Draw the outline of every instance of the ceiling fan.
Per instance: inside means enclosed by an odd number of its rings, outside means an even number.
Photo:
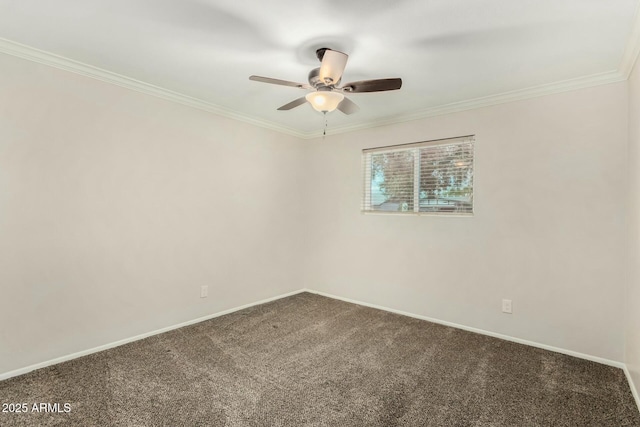
[[[313,91],[304,96],[279,107],[278,110],[289,110],[309,102],[314,109],[324,113],[333,111],[337,109],[345,114],[351,114],[356,112],[360,109],[356,104],[344,96],[345,93],[379,92],[400,89],[403,81],[399,78],[392,78],[358,81],[339,86],[348,58],[348,54],[327,48],[321,48],[316,51],[316,55],[321,62],[321,66],[310,71],[308,78],[309,84],[300,83],[253,75],[248,78],[255,81],[299,88]]]

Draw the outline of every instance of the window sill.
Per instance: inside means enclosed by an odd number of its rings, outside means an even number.
[[[418,212],[404,212],[382,211],[362,211],[361,209],[361,214],[366,215],[375,215],[398,216],[421,216],[444,217],[473,217],[475,213],[454,213]]]

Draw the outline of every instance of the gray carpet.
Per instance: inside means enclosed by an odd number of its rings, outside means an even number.
[[[70,413],[0,413],[0,425],[157,426],[631,426],[640,426],[640,416],[622,370],[572,357],[310,294],[303,293],[20,376],[0,383],[0,403],[39,403],[71,403]]]

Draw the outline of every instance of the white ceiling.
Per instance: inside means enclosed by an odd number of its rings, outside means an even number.
[[[614,80],[630,44],[638,0],[321,0],[311,1],[280,0],[270,1],[170,0],[0,0],[0,51],[44,58],[50,53],[64,58],[50,56],[49,62],[63,64],[66,58],[101,69],[92,73],[160,93],[165,92],[127,79],[132,79],[173,92],[168,96],[179,100],[183,94],[195,105],[270,127],[301,135],[315,135],[324,127],[324,117],[306,104],[290,111],[275,111],[280,106],[306,93],[299,89],[254,82],[247,79],[253,74],[306,83],[307,73],[319,65],[314,50],[323,46],[343,51],[350,56],[342,82],[400,76],[404,83],[401,91],[348,95],[362,109],[349,117],[337,111],[328,115],[329,130],[344,130],[419,117],[460,105],[473,105],[479,98],[490,99],[539,93]],[[67,62],[66,68],[82,70],[82,65]],[[32,47],[48,53],[27,53]]]

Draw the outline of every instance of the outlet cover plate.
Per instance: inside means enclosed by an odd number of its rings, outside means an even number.
[[[512,314],[512,300],[508,299],[503,299],[502,302],[502,311],[503,313]]]

